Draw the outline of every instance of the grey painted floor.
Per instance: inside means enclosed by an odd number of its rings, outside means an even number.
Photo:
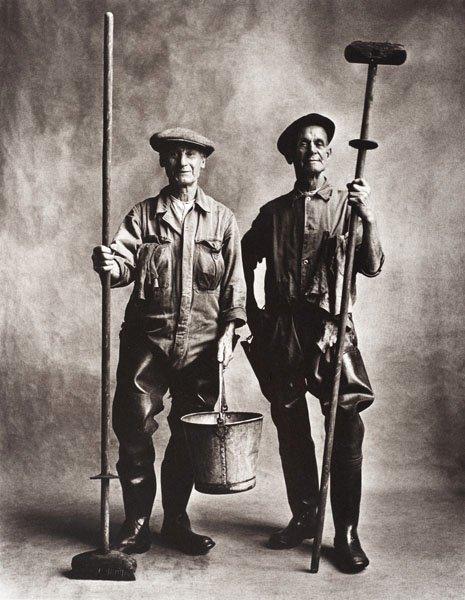
[[[324,554],[318,575],[308,573],[311,548],[310,543],[289,551],[271,551],[264,544],[269,533],[288,519],[279,472],[260,471],[257,487],[249,492],[221,498],[194,493],[190,512],[196,530],[210,534],[218,544],[206,557],[189,557],[155,544],[148,553],[138,558],[137,580],[133,583],[74,581],[66,577],[72,556],[96,545],[98,497],[93,483],[85,483],[71,495],[56,491],[52,496],[40,496],[37,488],[20,503],[9,503],[3,514],[2,599],[82,599],[151,598],[158,600],[182,599],[254,599],[315,598],[380,600],[465,598],[464,534],[465,516],[463,497],[421,487],[422,479],[412,480],[409,488],[386,492],[368,489],[364,495],[361,536],[372,563],[363,574],[345,575],[337,571],[331,561],[332,524],[329,516],[324,537]],[[122,519],[117,483],[112,494],[114,523]],[[160,507],[158,498],[152,522],[154,533],[160,525]]]

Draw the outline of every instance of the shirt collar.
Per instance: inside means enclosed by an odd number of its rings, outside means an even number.
[[[159,196],[159,200],[157,204],[156,213],[165,213],[169,210],[170,204],[170,194],[169,187],[167,186],[161,190]],[[211,200],[203,191],[199,186],[197,189],[195,200],[195,205],[197,206],[205,212],[211,212]]]
[[[310,193],[303,191],[298,188],[297,182],[295,183],[293,192],[296,198],[306,197],[319,198],[327,202],[328,202],[332,194],[333,188],[326,178],[322,187],[315,193]]]

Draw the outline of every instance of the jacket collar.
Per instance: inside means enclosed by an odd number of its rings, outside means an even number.
[[[170,194],[169,187],[167,186],[160,191],[160,192],[156,210],[156,214],[162,213],[167,213],[170,209]],[[207,212],[211,212],[212,208],[212,199],[207,195],[204,192],[200,187],[198,187],[195,199],[195,205],[199,207],[202,211]]]
[[[200,208],[205,212],[211,212],[212,210],[212,199],[207,195],[204,192],[200,187],[197,188],[196,201],[195,199],[196,205]]]
[[[156,205],[156,214],[166,213],[169,209],[170,208],[169,193],[168,187],[164,187],[160,192],[158,197],[158,201]]]
[[[315,198],[319,198],[327,202],[328,202],[332,194],[333,188],[327,179],[326,179],[323,185],[315,194],[311,194],[305,191],[300,190],[297,186],[297,182],[295,183],[293,191],[295,198],[299,198],[307,196]]]
[[[173,212],[170,197],[170,191],[168,186],[167,186],[161,190],[156,205],[156,214],[175,231],[180,235],[182,235],[182,228],[178,218]],[[206,213],[211,212],[212,203],[212,199],[204,193],[202,189],[198,186],[194,206],[196,206],[202,211]]]
[[[171,208],[170,196],[168,187],[164,187],[160,192],[157,203],[156,208],[156,214],[161,216],[160,217],[163,221],[170,225],[170,227],[180,235],[182,234],[182,232],[177,219]]]

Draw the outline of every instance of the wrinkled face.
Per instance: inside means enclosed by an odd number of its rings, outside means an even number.
[[[164,169],[171,185],[180,186],[189,186],[193,185],[198,181],[201,171],[205,166],[206,159],[201,150],[187,144],[181,143],[173,143],[166,146],[160,154],[160,164]]]
[[[325,169],[331,153],[331,149],[328,144],[328,139],[326,131],[321,126],[315,125],[310,125],[301,129],[297,135],[295,156],[293,161],[297,178],[303,180],[315,177],[322,173]]]

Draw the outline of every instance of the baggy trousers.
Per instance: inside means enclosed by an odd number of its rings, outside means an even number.
[[[302,354],[302,368],[296,371],[285,367],[280,368],[280,360],[274,357],[269,334],[277,328],[271,323],[256,336],[246,352],[257,376],[263,393],[271,405],[271,417],[277,430],[280,454],[289,504],[292,512],[296,517],[317,507],[319,495],[318,472],[305,394],[308,391],[319,399],[323,414],[328,414],[335,355],[335,346],[322,353],[315,342],[319,334],[319,323],[312,320],[312,313],[294,314],[294,327]],[[356,525],[358,521],[361,487],[362,447],[364,428],[359,412],[370,405],[375,398],[358,348],[356,335],[353,326],[347,338],[343,359],[331,470],[331,502],[336,528],[349,524]],[[274,365],[270,371],[270,364]]]
[[[150,517],[156,491],[156,481],[154,467],[155,454],[152,437],[158,426],[154,417],[163,410],[163,398],[168,390],[171,397],[171,407],[168,418],[171,435],[165,451],[161,469],[162,503],[166,519],[174,518],[185,512],[193,485],[193,470],[182,426],[181,417],[192,412],[210,411],[214,407],[218,392],[218,373],[216,355],[216,346],[182,369],[173,369],[168,358],[143,335],[132,332],[123,326],[121,334],[120,354],[117,372],[117,384],[113,406],[113,428],[119,442],[119,457],[117,468],[122,488],[126,518]]]
[[[302,396],[289,405],[284,405],[276,399],[271,399],[271,417],[277,430],[280,454],[288,500],[293,516],[297,517],[308,511],[314,511],[318,505],[319,493],[319,482],[314,443],[312,437],[306,398]],[[345,523],[356,524],[360,499],[361,470],[362,462],[362,445],[364,434],[364,426],[358,412],[338,409],[333,449],[331,473],[331,500],[334,519],[336,527]]]

